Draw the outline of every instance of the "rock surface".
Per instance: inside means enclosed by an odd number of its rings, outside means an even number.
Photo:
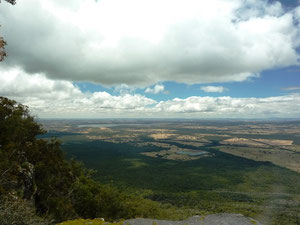
[[[231,214],[225,213],[223,214],[216,214],[204,216],[194,216],[186,220],[180,221],[169,221],[163,220],[143,219],[141,218],[137,219],[133,219],[127,220],[122,224],[125,225],[262,225],[261,223],[251,218],[246,217],[240,214]]]

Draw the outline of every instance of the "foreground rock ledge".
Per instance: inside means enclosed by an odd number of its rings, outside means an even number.
[[[144,219],[142,218],[126,220],[123,224],[124,225],[263,225],[259,222],[251,218],[246,217],[241,214],[231,214],[225,213],[223,214],[216,214],[204,216],[194,216],[186,220],[180,221],[170,221],[162,220]]]

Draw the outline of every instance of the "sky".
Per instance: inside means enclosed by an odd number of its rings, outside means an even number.
[[[280,118],[300,118],[300,0],[212,0],[208,1],[188,0],[72,0],[65,1],[52,0],[20,0],[13,6],[4,1],[0,2],[0,34],[6,41],[7,58],[0,65],[0,95],[10,98],[29,106],[32,114],[40,118],[215,118],[250,118],[257,119]]]

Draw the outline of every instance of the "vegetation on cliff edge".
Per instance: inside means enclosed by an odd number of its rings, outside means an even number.
[[[55,139],[49,141],[38,139],[37,136],[46,132],[41,125],[36,122],[27,107],[14,101],[0,96],[0,198],[2,202],[2,206],[0,209],[0,223],[3,224],[9,218],[13,221],[16,214],[22,215],[23,221],[21,224],[43,224],[50,223],[49,221],[58,222],[78,218],[95,218],[102,217],[108,220],[113,220],[137,217],[167,217],[174,214],[174,209],[170,206],[163,206],[159,203],[129,194],[121,192],[110,185],[102,185],[90,178],[91,172],[81,166],[81,164],[73,160],[67,161],[60,147],[60,142]],[[32,218],[34,213],[37,223],[28,222],[30,217]],[[17,205],[21,207],[11,208],[11,212],[5,205]],[[20,221],[10,222],[12,224],[20,224]],[[46,218],[43,223],[41,218]],[[29,209],[24,211],[24,208]]]

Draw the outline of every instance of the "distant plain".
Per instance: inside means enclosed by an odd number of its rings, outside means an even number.
[[[94,178],[103,183],[112,184],[123,190],[160,202],[173,205],[189,211],[186,216],[201,213],[233,212],[239,213],[266,221],[270,218],[275,221],[285,220],[291,224],[296,224],[300,217],[300,122],[294,121],[212,121],[190,120],[175,121],[170,120],[46,120],[41,122],[49,132],[42,138],[58,137],[62,142],[62,146],[68,158],[74,158],[84,163],[86,167],[95,170]]]

